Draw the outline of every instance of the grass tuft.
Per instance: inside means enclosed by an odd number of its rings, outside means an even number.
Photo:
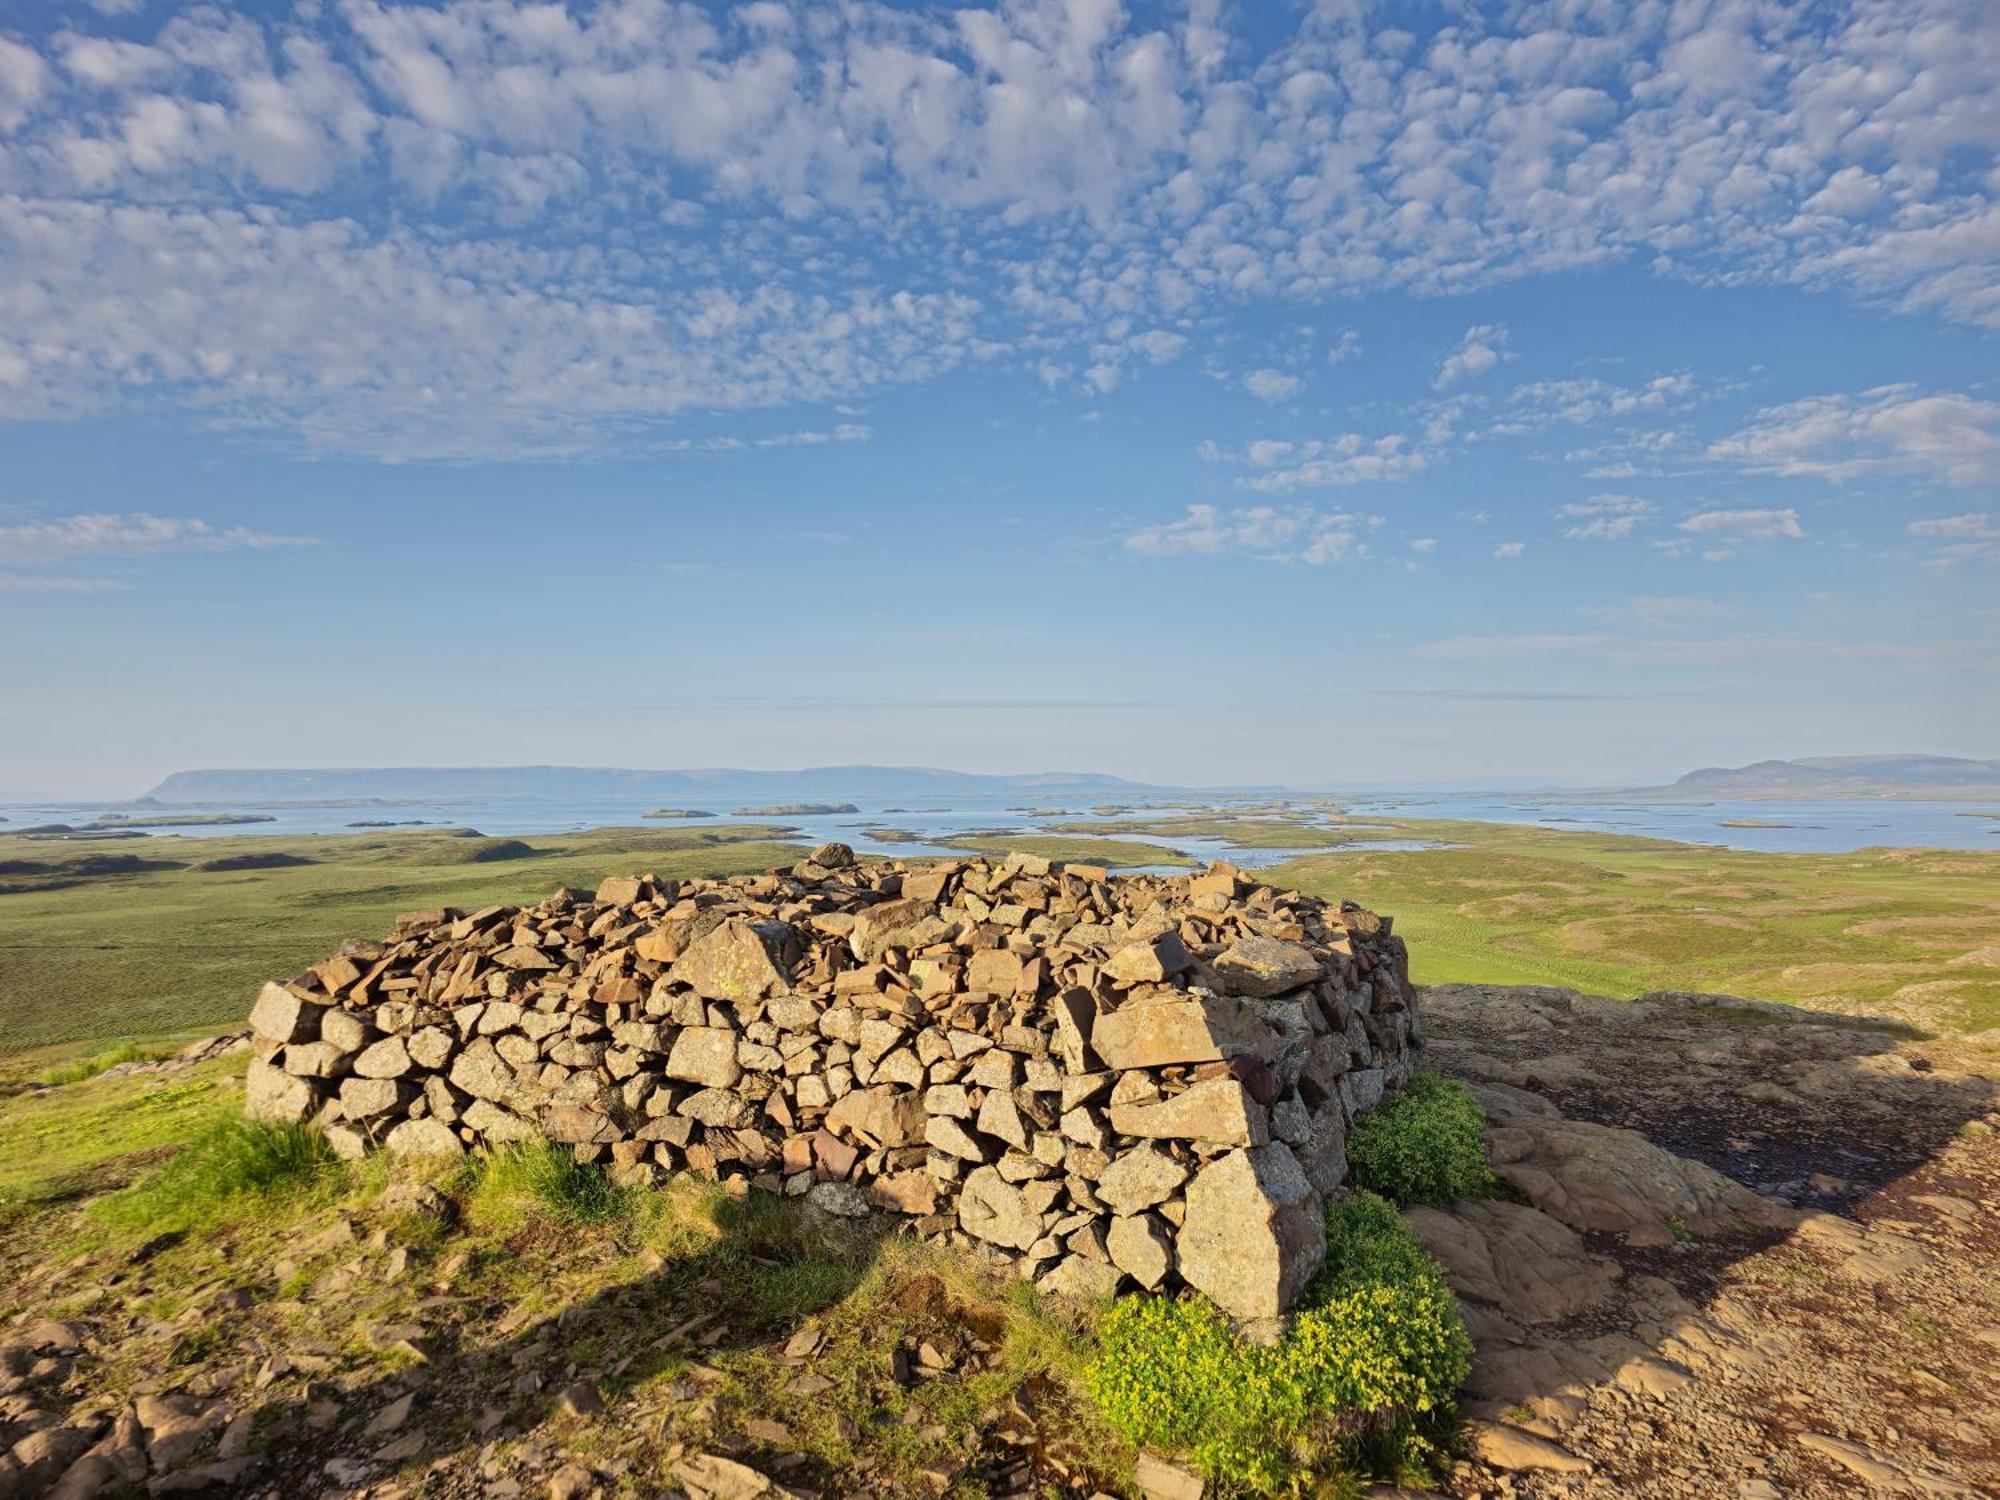
[[[215,1122],[157,1170],[122,1191],[98,1200],[91,1211],[115,1228],[150,1233],[207,1225],[268,1207],[271,1201],[338,1185],[345,1170],[320,1132],[305,1126],[227,1119]]]
[[[1433,1074],[1418,1073],[1402,1091],[1357,1123],[1348,1143],[1348,1155],[1355,1181],[1362,1187],[1404,1205],[1448,1206],[1456,1201],[1489,1196],[1495,1183],[1486,1159],[1484,1141],[1485,1118],[1480,1105],[1462,1085]]]
[[[468,1212],[476,1223],[495,1229],[519,1228],[536,1221],[580,1228],[604,1224],[624,1217],[632,1206],[632,1194],[612,1182],[598,1164],[578,1162],[571,1151],[554,1143],[538,1141],[511,1146],[489,1153],[476,1165]]]
[[[157,1049],[147,1048],[135,1042],[128,1042],[108,1050],[45,1070],[35,1075],[34,1082],[45,1087],[58,1087],[86,1081],[122,1063],[153,1060],[162,1054]]]
[[[1228,1491],[1318,1490],[1347,1485],[1358,1468],[1400,1481],[1439,1451],[1436,1439],[1470,1364],[1471,1344],[1443,1276],[1387,1202],[1365,1192],[1328,1208],[1328,1257],[1285,1337],[1271,1347],[1246,1342],[1213,1305],[1201,1297],[1124,1299],[1100,1323],[1098,1352],[1086,1379],[1109,1425],[1137,1446],[1185,1452],[1205,1475]]]

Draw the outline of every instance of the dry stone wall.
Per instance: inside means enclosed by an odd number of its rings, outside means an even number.
[[[1001,861],[865,862],[833,843],[792,868],[726,880],[609,879],[593,893],[564,890],[535,907],[408,913],[385,942],[353,942],[290,982],[266,984],[255,1004],[247,1108],[257,1118],[317,1122],[340,1152],[447,1153],[546,1136],[631,1182],[685,1170],[801,1197],[835,1215],[900,1215],[918,1233],[1004,1254],[1051,1289],[1087,1294],[1193,1285],[1245,1321],[1275,1317],[1294,1301],[1324,1256],[1322,1201],[1343,1183],[1349,1126],[1408,1076],[1420,1040],[1403,945],[1382,917],[1259,884],[1228,865],[1190,877],[1124,876],[1017,855]]]

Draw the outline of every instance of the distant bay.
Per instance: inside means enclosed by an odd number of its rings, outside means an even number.
[[[1838,853],[1871,846],[2000,849],[2000,803],[1897,800],[1661,803],[1520,793],[1413,793],[1286,798],[1291,814],[1312,821],[1336,808],[1355,818],[1473,820],[1621,834],[1774,853]],[[752,817],[738,815],[736,799],[685,799],[685,810],[709,815],[688,826],[703,829],[725,824],[766,825],[804,843],[841,839],[863,852],[917,856],[951,853],[950,838],[1038,834],[1053,824],[1205,813],[1272,815],[1280,799],[1191,795],[1125,800],[1113,812],[1103,803],[1035,796],[1030,803],[1011,797],[853,799],[856,813]],[[549,835],[607,826],[660,827],[645,820],[653,802],[628,797],[615,799],[470,799],[299,803],[243,802],[198,809],[213,814],[255,815],[264,821],[189,827],[189,838],[385,834],[404,829],[471,827],[491,836]],[[0,805],[0,836],[50,824],[89,825],[133,813],[132,804]],[[1308,851],[1297,847],[1266,848],[1220,836],[1165,836],[1118,829],[1119,837],[1149,838],[1202,859],[1225,858],[1248,864],[1270,863]],[[1374,842],[1360,847],[1409,847],[1413,841]],[[151,839],[175,838],[175,830],[155,829]],[[1329,827],[1328,846],[1341,843],[1339,828]]]

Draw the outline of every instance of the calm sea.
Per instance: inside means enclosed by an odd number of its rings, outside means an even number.
[[[1554,796],[1412,793],[1339,799],[1351,816],[1465,819],[1602,831],[1769,852],[1842,852],[1870,846],[2000,849],[2000,804],[1904,801],[1650,803],[1564,800]],[[189,811],[265,814],[272,822],[151,831],[151,836],[318,835],[363,832],[362,824],[471,827],[490,835],[554,834],[617,825],[696,829],[720,823],[766,823],[780,836],[811,842],[840,839],[867,853],[950,853],[936,838],[980,832],[1033,834],[1056,822],[1100,820],[1089,805],[1040,802],[1030,809],[1016,799],[990,798],[946,802],[857,800],[858,813],[764,818],[735,818],[731,802],[689,802],[684,805],[716,814],[711,818],[647,822],[642,805],[620,802],[490,801],[399,802],[324,806],[235,804]],[[0,833],[42,823],[87,824],[108,810],[103,804],[0,805]],[[1176,838],[1163,841],[1196,856],[1260,865],[1307,851],[1263,849],[1210,838]],[[872,839],[867,830],[887,828],[918,834],[917,842]],[[1232,807],[1231,800],[1189,801],[1172,803],[1173,811]],[[1375,849],[1425,845],[1415,842],[1368,845]],[[145,814],[124,804],[115,811]]]

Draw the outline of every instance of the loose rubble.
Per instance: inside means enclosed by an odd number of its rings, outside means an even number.
[[[1122,876],[1015,854],[1001,862],[860,863],[845,845],[827,844],[790,868],[726,880],[609,879],[594,894],[564,889],[536,907],[408,913],[385,942],[353,942],[290,982],[266,984],[254,1007],[246,1109],[256,1118],[317,1123],[340,1153],[446,1154],[546,1136],[631,1183],[684,1171],[804,1198],[830,1214],[896,1214],[918,1234],[1011,1259],[1050,1289],[1091,1296],[1192,1284],[1242,1320],[1273,1319],[1292,1303],[1324,1256],[1321,1204],[1345,1179],[1347,1129],[1409,1075],[1421,1044],[1403,944],[1383,917],[1264,886],[1228,865],[1190,877]]]

